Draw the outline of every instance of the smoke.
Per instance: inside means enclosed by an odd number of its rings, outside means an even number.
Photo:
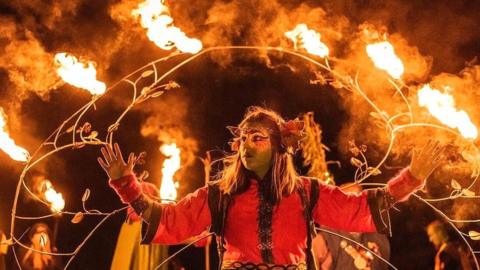
[[[175,143],[181,152],[180,155],[182,167],[176,174],[176,179],[182,179],[182,183],[192,183],[188,174],[186,173],[196,160],[196,155],[199,149],[197,142],[194,138],[188,135],[192,133],[188,124],[188,114],[189,100],[179,95],[169,95],[160,102],[141,109],[149,115],[142,124],[140,134],[145,137],[151,137],[156,139],[159,145]]]
[[[34,37],[33,33],[25,29],[19,28],[12,19],[0,18],[0,23],[2,27],[0,30],[0,35],[2,42],[0,48],[2,56],[0,58],[0,68],[6,70],[9,79],[13,85],[14,98],[24,99],[28,92],[33,92],[43,98],[47,97],[49,90],[57,87],[62,84],[55,72],[53,58],[53,54],[47,52],[42,44]]]
[[[421,54],[432,56],[434,60],[433,72],[438,73],[443,71],[455,73],[464,68],[465,61],[471,59],[478,53],[473,50],[478,44],[480,33],[478,29],[478,2],[460,1],[453,2],[449,1],[438,1],[434,3],[426,1],[384,1],[370,0],[364,1],[342,0],[328,0],[323,3],[331,13],[342,14],[347,17],[355,24],[360,24],[366,21],[388,27],[392,32],[401,34],[411,44],[419,46]]]

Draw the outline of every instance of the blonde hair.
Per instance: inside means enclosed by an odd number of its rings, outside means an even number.
[[[251,123],[258,123],[268,128],[273,151],[273,161],[270,169],[271,175],[271,179],[267,197],[271,202],[275,204],[279,202],[283,195],[288,195],[294,192],[299,182],[299,178],[294,166],[292,156],[281,146],[280,125],[286,121],[278,114],[271,110],[256,106],[253,106],[248,108],[244,117],[239,127],[242,128]],[[249,171],[243,165],[241,161],[239,152],[237,151],[223,158],[223,170],[219,172],[218,177],[220,190],[225,194],[233,194],[236,192],[249,181]]]

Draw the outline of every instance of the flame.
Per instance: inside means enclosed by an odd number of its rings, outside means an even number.
[[[478,135],[478,131],[475,125],[471,121],[467,113],[462,110],[458,111],[455,107],[455,102],[452,96],[446,93],[442,93],[438,90],[431,88],[429,84],[425,84],[418,92],[419,105],[427,108],[431,114],[439,120],[439,121],[452,128],[457,128],[464,138],[476,139]]]
[[[21,161],[25,162],[29,159],[29,154],[27,150],[16,145],[13,139],[9,135],[6,127],[7,125],[7,119],[6,115],[0,106],[0,149],[6,153],[13,159],[17,161]]]
[[[180,150],[174,142],[170,144],[161,145],[160,150],[167,158],[163,163],[162,172],[162,181],[160,191],[160,198],[166,202],[170,202],[175,200],[177,196],[176,188],[178,187],[178,183],[175,183],[173,177],[175,173],[180,167]]]
[[[147,0],[144,2],[139,4],[138,9],[132,10],[132,15],[135,17],[141,16],[141,25],[147,29],[147,35],[149,39],[162,49],[167,50],[177,47],[181,52],[196,53],[202,49],[202,44],[200,40],[187,37],[185,33],[173,25],[173,20],[169,15],[169,11],[168,6],[164,5],[163,0]]]
[[[387,41],[383,41],[381,42],[373,43],[366,46],[366,50],[368,55],[372,60],[377,68],[384,70],[391,76],[396,79],[400,78],[404,71],[404,67],[402,62],[395,53],[392,44]]]
[[[57,193],[53,187],[52,183],[48,180],[44,180],[43,186],[44,185],[43,189],[45,189],[44,195],[46,200],[50,203],[50,208],[52,212],[56,213],[60,212],[64,209],[65,203],[65,202],[61,193]]]
[[[66,82],[76,87],[84,89],[88,91],[94,95],[100,95],[106,92],[106,84],[96,79],[96,70],[92,62],[84,63],[79,62],[75,56],[64,53],[59,53],[55,55],[55,62],[57,66],[57,74]]]
[[[300,46],[305,49],[308,53],[322,57],[328,56],[329,52],[329,48],[325,44],[320,41],[321,35],[317,32],[308,28],[306,24],[298,24],[294,30],[285,33],[285,36],[293,41],[295,50]]]

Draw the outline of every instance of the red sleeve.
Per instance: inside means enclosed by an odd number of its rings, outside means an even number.
[[[175,244],[181,243],[189,238],[200,234],[207,229],[211,223],[211,219],[208,204],[208,192],[207,187],[203,187],[188,195],[176,204],[159,204],[155,203],[152,212],[150,223],[143,227],[142,232],[143,237],[142,244],[148,243]]]
[[[340,230],[350,232],[376,232],[376,228],[370,209],[368,201],[368,192],[364,191],[359,195],[348,195],[344,193],[337,187],[320,184],[318,201],[313,211],[313,217],[314,221],[321,225]]]

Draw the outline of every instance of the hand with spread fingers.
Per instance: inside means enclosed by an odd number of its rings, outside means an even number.
[[[109,144],[101,148],[101,152],[103,156],[103,159],[100,157],[97,159],[100,165],[108,175],[110,179],[116,179],[120,178],[124,176],[131,175],[133,174],[133,169],[135,165],[135,155],[131,152],[126,163],[124,160],[119,146],[116,142],[114,145],[114,149],[111,148],[113,147]]]
[[[430,175],[440,164],[443,161],[444,155],[445,146],[441,146],[438,142],[434,142],[433,140],[429,140],[425,146],[421,150],[415,149],[413,150],[412,157],[410,165],[410,171],[413,176],[417,179],[421,181],[425,181]]]

